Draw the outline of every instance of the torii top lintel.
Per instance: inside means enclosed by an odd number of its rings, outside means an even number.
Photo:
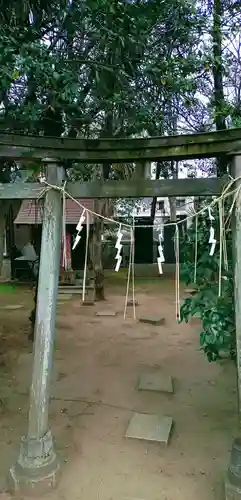
[[[29,160],[35,159],[54,158],[59,160],[64,159],[71,159],[77,162],[92,163],[134,161],[179,160],[217,157],[223,154],[234,154],[241,149],[241,128],[233,128],[227,130],[197,134],[185,135],[127,139],[122,138],[86,139],[76,139],[49,137],[1,133],[0,136],[0,157]]]

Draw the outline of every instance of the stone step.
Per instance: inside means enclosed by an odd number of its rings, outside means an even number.
[[[58,289],[58,293],[59,295],[66,294],[82,294],[83,288],[82,286],[76,285],[60,285]],[[85,288],[88,293],[88,290],[93,290],[95,286],[91,285],[87,285]]]

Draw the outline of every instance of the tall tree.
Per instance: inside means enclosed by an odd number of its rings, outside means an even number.
[[[223,22],[230,24],[235,7],[232,0],[213,0],[210,5],[213,17],[207,16],[207,8],[201,10],[200,3],[189,0],[171,0],[167,3],[160,0],[145,1],[85,0],[65,0],[49,2],[45,0],[13,1],[2,0],[0,18],[0,125],[4,130],[30,132],[38,134],[80,136],[85,137],[158,135],[206,130],[209,124],[213,106],[217,129],[223,127],[225,122],[224,88],[228,81],[226,62],[227,57],[222,40],[223,34]],[[100,170],[104,179],[117,175],[117,170],[106,163]],[[87,165],[81,169],[86,180],[96,174],[94,169]],[[176,171],[176,165],[170,165],[166,175],[173,175]],[[73,163],[65,163],[72,173]],[[152,209],[152,215],[155,207],[155,199]],[[220,164],[220,172],[225,169]],[[235,31],[234,22],[231,31]]]
[[[214,98],[215,120],[216,129],[221,130],[226,129],[226,110],[224,92],[223,77],[224,67],[223,63],[222,42],[222,22],[223,8],[222,4],[223,0],[213,0],[213,24],[212,33],[213,55],[213,68],[214,90]],[[227,169],[227,162],[224,157],[220,157],[217,161],[217,172],[218,176],[225,174]]]

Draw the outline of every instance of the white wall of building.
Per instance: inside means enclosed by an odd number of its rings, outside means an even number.
[[[164,227],[164,223],[169,219],[170,215],[170,208],[169,201],[167,197],[158,197],[157,200],[155,218],[154,223],[154,227],[156,227],[157,232],[161,233],[163,238]],[[177,218],[180,216],[186,216],[191,215],[194,211],[194,197],[177,197],[176,201],[177,203]],[[133,214],[137,217],[150,217],[152,199],[147,200],[143,200],[143,203],[140,203],[139,206],[134,209]],[[191,219],[189,219],[187,225],[191,224]],[[155,233],[154,236],[155,239]]]

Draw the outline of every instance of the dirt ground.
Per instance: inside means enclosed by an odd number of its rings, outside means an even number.
[[[124,322],[123,311],[125,290],[119,286],[109,287],[107,291],[108,300],[92,307],[80,306],[80,300],[75,296],[58,304],[57,331],[50,411],[50,425],[56,441],[56,448],[62,463],[62,478],[57,490],[46,497],[52,500],[211,500],[223,498],[223,477],[228,461],[232,440],[235,434],[237,417],[236,398],[235,369],[230,360],[210,365],[199,350],[198,320],[191,324],[177,325],[175,318],[174,282],[160,282],[137,285],[136,297],[138,301],[137,316],[148,314],[165,316],[166,322],[164,326],[146,325],[133,320],[131,307],[128,313],[128,319]],[[25,433],[27,424],[28,398],[32,357],[27,337],[28,325],[28,314],[32,305],[32,293],[22,288],[19,292],[0,295],[0,373],[1,381],[0,436],[0,499],[5,500],[8,496],[4,491],[7,472],[19,450],[20,437]],[[170,442],[167,448],[151,443],[124,438],[129,421],[135,412],[170,415],[175,422]],[[150,369],[154,371],[160,368],[174,379],[174,394],[153,393],[136,390],[138,375]],[[116,317],[97,317],[95,312],[107,309],[118,312]],[[3,309],[6,304],[21,304],[23,308],[16,310]]]

